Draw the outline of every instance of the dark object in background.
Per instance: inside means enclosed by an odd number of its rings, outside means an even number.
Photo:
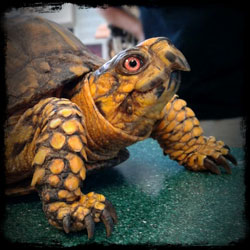
[[[190,107],[195,110],[196,115],[201,119],[223,119],[243,116],[243,108],[242,101],[243,97],[244,65],[243,67],[244,55],[243,47],[244,39],[244,11],[234,6],[218,5],[205,5],[201,7],[180,6],[156,7],[140,7],[141,17],[145,34],[145,38],[160,36],[166,36],[184,53],[191,67],[191,72],[182,73],[182,82],[178,94],[181,98],[185,99]]]

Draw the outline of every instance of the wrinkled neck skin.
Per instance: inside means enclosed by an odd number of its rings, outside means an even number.
[[[88,80],[92,76],[86,77],[85,81],[80,82],[75,89],[75,93],[70,100],[76,103],[80,107],[85,118],[83,126],[84,125],[86,129],[86,134],[88,142],[86,150],[88,155],[88,160],[91,161],[102,160],[106,160],[115,157],[121,149],[126,147],[146,138],[146,136],[142,137],[132,135],[128,134],[124,131],[112,125],[101,113],[98,109],[91,94],[90,85]]]

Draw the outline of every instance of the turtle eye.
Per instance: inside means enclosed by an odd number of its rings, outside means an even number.
[[[130,72],[136,72],[142,65],[141,60],[138,58],[134,56],[130,56],[132,57],[129,57],[125,60],[124,65],[124,66],[126,69],[127,70]]]

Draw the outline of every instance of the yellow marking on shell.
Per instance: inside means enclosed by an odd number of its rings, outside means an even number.
[[[35,186],[35,185],[40,183],[40,182],[43,178],[45,174],[45,169],[40,167],[37,167],[33,175],[32,182],[31,180],[31,185],[32,187]]]
[[[71,114],[72,116],[73,110],[72,109],[66,108],[61,110],[57,113],[60,115],[61,115],[66,118],[70,116]]]
[[[34,158],[32,165],[36,164],[41,165],[43,164],[46,157],[50,152],[50,149],[45,147],[40,147]]]
[[[55,133],[54,133],[50,141],[51,146],[55,149],[60,149],[64,146],[66,138],[65,137],[62,133],[57,132]]]
[[[203,131],[201,127],[194,127],[192,131],[193,137],[199,136],[203,134]]]
[[[183,130],[184,133],[191,131],[192,127],[193,129],[193,124],[192,120],[188,119],[184,121],[184,125]]]
[[[181,99],[177,99],[177,101],[176,99],[173,105],[173,106],[176,111],[180,111],[184,106],[186,106],[187,103],[185,103],[187,102]]]
[[[48,206],[48,211],[50,212],[54,212],[58,210],[59,208],[67,206],[68,205],[64,202],[55,202],[51,204]]]
[[[196,143],[196,139],[194,138],[192,139],[186,143],[188,144],[186,145],[190,146],[194,145]],[[190,134],[190,138],[191,138],[191,134],[189,133]]]
[[[167,103],[166,107],[165,107],[167,112],[169,112],[172,106],[172,99]]]
[[[82,180],[85,180],[86,176],[86,171],[85,167],[81,167],[83,168],[81,169],[79,175]]]
[[[88,159],[87,158],[87,154],[84,148],[80,151],[80,152],[83,158],[87,161]]]
[[[176,116],[176,120],[179,122],[183,121],[185,118],[185,112],[186,111],[182,110],[178,112]]]
[[[72,66],[69,68],[71,72],[73,72],[75,75],[80,76],[85,72],[90,70],[88,68],[81,65],[78,66]]]
[[[69,153],[66,157],[68,159],[70,166],[71,171],[76,174],[84,167],[84,164],[81,158],[75,154],[73,154]]]
[[[104,210],[105,206],[103,203],[97,202],[96,202],[94,206],[95,209],[100,210]]]
[[[213,154],[212,154],[215,159],[216,159],[221,156],[221,152],[213,152]]]
[[[52,175],[50,176],[49,176],[48,180],[50,185],[54,187],[56,187],[60,181],[59,177],[56,175]]]
[[[59,174],[63,171],[64,167],[64,163],[62,159],[53,159],[49,167],[51,172],[54,174]]]
[[[62,207],[64,208],[59,208],[57,216],[57,219],[61,220],[62,219],[68,214],[70,213],[70,208],[68,207]]]
[[[210,142],[216,142],[216,138],[213,136],[209,136],[208,138],[208,142],[212,143]]]
[[[78,121],[71,119],[73,120],[65,121],[62,125],[62,129],[63,129],[65,133],[70,134],[68,135],[72,134],[78,130],[79,125]]]
[[[52,120],[49,125],[49,127],[53,129],[58,127],[62,122],[63,121],[59,118],[55,118],[57,119]]]
[[[185,108],[186,112],[186,116],[189,117],[194,117],[195,115],[193,111],[191,111],[193,110],[188,107]]]
[[[42,134],[46,129],[47,129],[48,125],[45,125],[41,131]]]
[[[91,198],[95,196],[95,193],[93,192],[89,192],[87,195],[88,198]]]
[[[79,137],[80,136],[75,135],[73,136],[71,136],[68,140],[68,144],[71,149],[76,152],[80,152],[82,150],[83,146],[83,145]]]
[[[64,185],[69,191],[73,191],[79,187],[79,179],[75,176],[71,174],[69,174],[69,175],[66,179],[64,183]]]

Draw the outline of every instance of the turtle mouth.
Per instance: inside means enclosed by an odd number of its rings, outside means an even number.
[[[171,78],[166,77],[166,75],[162,76],[159,76],[150,81],[139,89],[138,89],[135,91],[144,94],[151,92],[152,92],[158,97],[156,98],[160,98],[164,91],[170,91],[174,93],[176,93],[179,87],[181,80],[181,72],[179,70],[171,72],[170,77]]]

